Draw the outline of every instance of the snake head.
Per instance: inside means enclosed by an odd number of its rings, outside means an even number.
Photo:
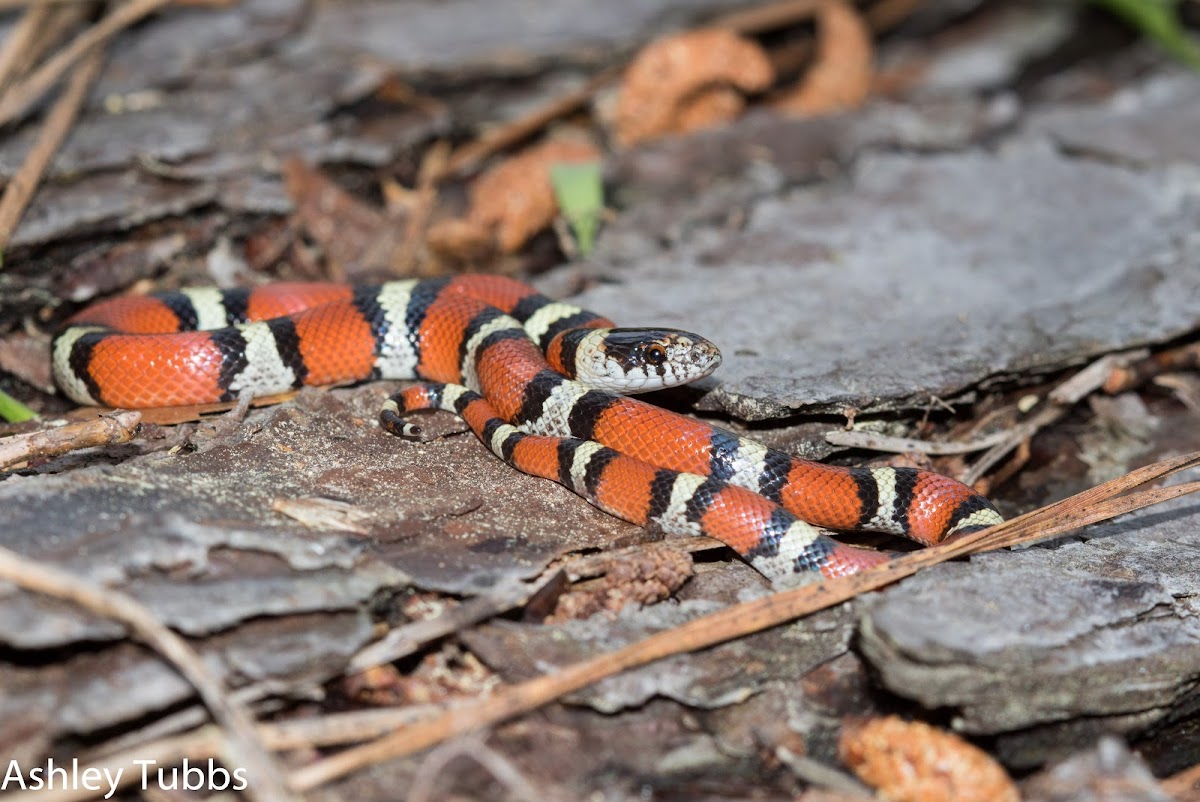
[[[713,343],[695,334],[670,328],[614,328],[587,330],[580,338],[576,347],[574,362],[576,379],[593,387],[623,394],[641,393],[689,383],[712,373],[721,363],[721,353]]]

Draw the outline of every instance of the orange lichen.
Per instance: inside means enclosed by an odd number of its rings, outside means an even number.
[[[706,127],[734,118],[742,111],[741,94],[763,92],[774,81],[774,71],[764,51],[754,42],[722,29],[702,29],[666,37],[650,44],[637,55],[625,73],[617,102],[613,130],[614,139],[624,147],[658,136]]]
[[[548,140],[534,146],[488,170],[477,178],[470,190],[470,209],[467,218],[470,223],[493,230],[499,248],[506,253],[514,253],[534,235],[550,225],[559,210],[550,178],[550,169],[554,164],[596,161],[602,156],[594,144],[582,139]]]
[[[778,97],[773,103],[776,108],[788,114],[814,115],[831,113],[860,106],[870,94],[873,75],[873,48],[870,30],[862,16],[850,5],[842,0],[829,0],[821,6],[817,19],[819,37],[815,62],[797,88]]]
[[[922,722],[907,722],[895,717],[884,717],[846,726],[840,739],[839,750],[842,761],[866,783],[878,789],[881,795],[894,802],[1019,802],[1018,790],[1002,767],[984,752],[957,736],[937,729]]]

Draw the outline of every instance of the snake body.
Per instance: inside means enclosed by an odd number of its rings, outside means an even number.
[[[710,535],[726,542],[769,576],[838,575],[887,559],[886,555],[852,548],[827,537],[823,528],[886,531],[929,544],[1001,521],[988,500],[958,482],[928,471],[899,468],[841,468],[799,459],[707,424],[618,393],[689,381],[713,369],[720,358],[704,339],[673,330],[614,330],[607,318],[549,299],[517,281],[493,276],[465,276],[352,288],[339,285],[275,285],[251,292],[206,290],[103,302],[77,315],[54,342],[54,368],[60,387],[77,402],[136,407],[202,403],[279,392],[296,386],[381,378],[420,378],[434,383],[397,394],[382,415],[387,428],[403,432],[402,412],[440,407],[460,413],[492,450],[519,470],[561,482],[612,514],[639,524],[654,523],[669,533]],[[613,344],[593,360],[598,340]]]

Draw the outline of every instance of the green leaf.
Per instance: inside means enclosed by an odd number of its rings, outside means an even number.
[[[1094,4],[1100,6],[1121,17],[1180,61],[1194,69],[1200,69],[1200,46],[1188,33],[1180,21],[1177,11],[1179,0],[1090,0]]]
[[[600,162],[560,163],[551,166],[550,175],[556,198],[563,216],[573,231],[580,255],[587,256],[593,251],[596,234],[604,207],[602,174]]]
[[[6,421],[12,423],[22,422],[28,420],[34,419],[38,417],[37,413],[2,391],[0,391],[0,417]]]

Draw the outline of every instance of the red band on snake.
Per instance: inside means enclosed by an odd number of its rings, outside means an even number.
[[[654,503],[666,505],[659,513],[688,521],[690,534],[714,503],[746,491],[777,511],[821,527],[889,531],[929,544],[954,533],[978,530],[1002,520],[988,501],[962,484],[928,471],[893,468],[840,468],[795,458],[705,423],[566,378],[572,332],[609,323],[596,315],[551,301],[520,283],[498,277],[462,277],[355,288],[319,286],[297,301],[298,292],[189,293],[146,300],[119,300],[85,310],[55,342],[55,370],[61,387],[79,401],[124,406],[152,406],[225,400],[244,392],[267,394],[303,384],[324,384],[374,378],[419,378],[465,386],[480,393],[489,410],[476,416],[505,421],[537,439],[600,444],[602,467],[590,463],[582,469],[602,478],[588,498],[610,500],[624,486],[635,507],[614,514],[642,523],[655,518],[646,484],[659,471],[674,472],[670,494]],[[753,514],[740,532],[721,531],[720,537],[744,554],[765,547],[763,524]],[[544,477],[551,470],[546,460],[523,462],[513,457],[515,467]],[[261,322],[243,322],[255,315],[280,315]],[[543,348],[558,358],[555,367],[547,362]],[[211,331],[178,331],[188,327],[215,328]],[[563,479],[558,465],[550,478]],[[522,452],[550,447],[527,445]],[[305,309],[315,299],[328,302]]]

